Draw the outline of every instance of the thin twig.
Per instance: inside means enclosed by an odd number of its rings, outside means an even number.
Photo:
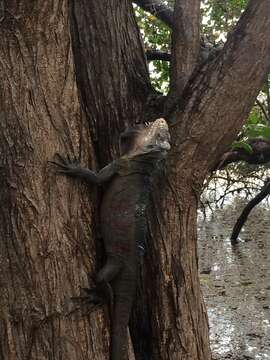
[[[270,123],[270,120],[266,110],[261,102],[257,99],[255,100],[257,101],[255,101],[258,106],[259,106],[263,113],[268,123],[269,121]]]

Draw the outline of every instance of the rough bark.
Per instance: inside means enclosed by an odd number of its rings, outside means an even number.
[[[171,69],[171,79],[170,90],[173,96],[180,97],[190,77],[194,70],[198,60],[200,47],[200,0],[175,0],[174,17],[174,26],[172,34]]]
[[[5,16],[0,26],[0,100],[1,108],[0,131],[0,197],[1,201],[0,224],[0,356],[1,360],[50,359],[104,359],[104,353],[108,353],[108,333],[102,310],[95,316],[82,317],[77,313],[71,316],[65,316],[70,309],[69,297],[78,294],[80,285],[88,284],[87,273],[93,273],[96,256],[94,242],[90,242],[94,228],[91,201],[95,205],[95,195],[87,196],[86,188],[54,175],[47,163],[58,152],[78,155],[80,142],[83,150],[82,157],[85,162],[93,158],[87,122],[82,118],[76,88],[68,26],[67,6],[66,1],[6,2]]]

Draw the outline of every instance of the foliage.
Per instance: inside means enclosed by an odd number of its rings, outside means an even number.
[[[248,118],[239,135],[239,139],[232,144],[232,149],[238,148],[242,148],[248,152],[248,153],[252,153],[252,149],[248,142],[250,139],[259,138],[263,138],[270,139],[270,125],[269,120],[267,114],[268,105],[263,105],[265,104],[260,103],[260,108],[256,103],[254,106]],[[261,109],[262,106],[265,106],[265,110],[263,112]]]
[[[223,42],[226,38],[229,31],[233,28],[247,4],[247,0],[203,0],[201,10],[202,8],[202,31],[209,41],[214,42]]]
[[[244,140],[240,140],[242,141],[234,141],[232,145],[232,149],[241,149],[239,148],[243,149],[247,152],[251,154],[253,151],[252,147]]]
[[[255,124],[245,125],[245,131],[248,137],[251,138],[260,137],[270,139],[270,126],[258,123],[259,124]]]

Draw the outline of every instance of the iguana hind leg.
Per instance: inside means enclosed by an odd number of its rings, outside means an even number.
[[[112,316],[113,308],[113,292],[110,283],[116,276],[119,272],[122,266],[121,261],[115,257],[109,256],[106,263],[97,275],[95,283],[97,284],[93,289],[87,288],[82,288],[83,294],[77,297],[72,297],[71,300],[76,303],[80,306],[88,306],[88,313],[94,311],[101,306],[109,302],[110,312]]]

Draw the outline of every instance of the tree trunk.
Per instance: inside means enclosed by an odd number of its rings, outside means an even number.
[[[155,189],[153,201],[154,205],[150,217],[150,235],[148,249],[145,261],[145,292],[143,302],[147,304],[141,305],[148,308],[151,326],[150,336],[152,349],[150,353],[146,350],[142,359],[163,359],[170,360],[211,359],[209,344],[207,315],[200,288],[198,274],[197,241],[197,193],[192,187],[192,182],[180,167],[175,174],[169,173],[166,181],[160,179]],[[169,161],[169,169],[174,161],[173,156]]]
[[[83,150],[82,161],[93,160],[93,153],[87,122],[81,115],[78,99],[68,25],[68,11],[66,1],[40,1],[33,2],[21,1],[6,2],[5,17],[0,26],[1,39],[0,46],[0,102],[1,106],[0,143],[1,186],[0,191],[1,206],[0,219],[0,282],[1,286],[0,301],[0,360],[51,359],[103,359],[108,352],[108,330],[102,309],[94,316],[66,315],[71,308],[69,298],[79,294],[79,286],[86,286],[88,282],[87,275],[95,273],[95,244],[94,239],[95,225],[92,214],[95,208],[96,196],[93,190],[89,196],[86,188],[64,178],[55,175],[47,161],[53,159],[55,152],[79,155],[80,145]]]

